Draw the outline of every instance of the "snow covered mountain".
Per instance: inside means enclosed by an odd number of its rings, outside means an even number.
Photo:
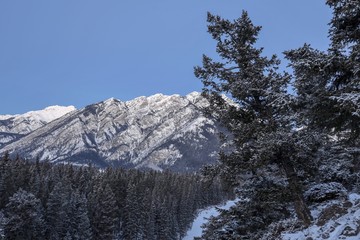
[[[137,167],[136,168],[170,169],[178,171],[191,171],[196,170],[204,164],[215,160],[214,153],[219,149],[219,143],[217,135],[218,125],[211,119],[204,117],[200,109],[206,105],[207,101],[195,92],[183,97],[176,95],[169,96],[158,94],[148,97],[140,97],[131,101],[123,102],[112,98],[102,102],[90,105],[82,109],[70,113],[45,125],[16,141],[3,147],[0,152],[8,151],[13,154],[18,154],[23,157],[30,159],[48,160],[52,162],[71,162],[75,164],[93,164],[101,167],[110,166]]]
[[[35,111],[31,111],[24,114],[10,115],[0,115],[0,147],[5,144],[20,138],[25,135],[37,129],[58,118],[72,111],[76,110],[74,106],[51,106],[41,110]]]

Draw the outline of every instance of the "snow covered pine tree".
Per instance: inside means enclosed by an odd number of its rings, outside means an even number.
[[[43,217],[43,211],[40,200],[36,198],[33,194],[23,190],[19,189],[13,196],[9,198],[9,202],[6,206],[5,211],[5,216],[6,218],[4,231],[5,233],[5,239],[19,240],[42,239],[44,238],[44,227],[45,225]]]
[[[300,114],[298,120],[301,125],[306,126],[306,131],[314,131],[325,135],[324,155],[319,162],[321,171],[319,173],[320,181],[335,181],[341,183],[350,190],[360,190],[359,180],[360,136],[360,0],[328,0],[327,4],[333,9],[333,16],[331,20],[329,34],[331,42],[328,51],[319,51],[306,44],[300,48],[285,52],[286,58],[290,60],[290,65],[294,71],[294,84],[297,94],[297,107]]]
[[[239,190],[239,197],[244,200],[227,214],[220,215],[232,219],[228,230],[223,231],[223,226],[217,234],[228,239],[236,239],[247,236],[254,239],[254,234],[262,234],[259,230],[263,229],[272,222],[285,217],[287,213],[285,206],[289,201],[293,202],[298,216],[306,226],[311,223],[311,215],[303,199],[301,184],[297,176],[295,166],[300,162],[298,151],[303,150],[297,145],[300,141],[297,132],[293,130],[292,97],[286,91],[290,78],[290,74],[277,72],[280,62],[274,54],[270,59],[261,55],[263,49],[254,47],[261,27],[253,25],[245,10],[241,17],[233,22],[214,15],[208,14],[208,31],[217,42],[217,52],[224,62],[216,62],[206,56],[203,57],[203,67],[195,67],[195,74],[204,84],[203,94],[210,102],[210,106],[207,111],[220,120],[233,136],[233,151],[229,153],[220,153],[219,165],[214,168],[207,168],[216,171],[227,181]],[[207,236],[208,239],[218,239],[219,236]]]
[[[304,111],[304,117],[308,122],[308,127],[316,127],[331,133],[349,130],[344,137],[349,140],[354,140],[358,138],[360,134],[360,42],[360,0],[328,0],[327,4],[333,8],[333,17],[330,23],[330,34],[331,44],[330,49],[326,52],[319,51],[306,44],[301,48],[285,52],[286,56],[291,62],[295,75],[295,86]]]

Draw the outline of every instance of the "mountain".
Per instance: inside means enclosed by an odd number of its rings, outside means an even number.
[[[10,115],[0,115],[0,147],[10,142],[20,138],[25,135],[37,129],[58,118],[72,111],[76,110],[74,106],[68,106],[66,107],[62,106],[51,106],[41,110],[35,111],[31,111],[24,114]]]
[[[148,97],[141,97],[125,102],[112,98],[105,101],[90,105],[84,108],[70,113],[43,126],[14,142],[3,147],[0,152],[8,151],[13,154],[17,154],[28,159],[48,160],[52,162],[70,162],[74,164],[92,164],[100,167],[113,166],[120,166],[128,168],[150,168],[158,170],[169,169],[177,171],[192,171],[197,170],[206,163],[215,161],[215,154],[219,147],[218,131],[219,127],[214,120],[203,116],[201,109],[209,103],[198,93],[194,92],[185,96],[173,95],[169,96],[158,94]]]

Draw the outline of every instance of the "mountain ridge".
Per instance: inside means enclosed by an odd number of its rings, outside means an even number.
[[[73,106],[60,106],[56,105],[54,106],[50,106],[43,109],[42,110],[30,111],[23,114],[7,115],[0,115],[0,148],[5,145],[17,140],[26,135],[41,127],[54,120],[72,111],[77,109]]]
[[[208,102],[198,92],[193,92],[185,96],[157,94],[147,97],[142,96],[125,102],[112,98],[99,102],[71,112],[37,129],[25,136],[1,148],[0,153],[7,151],[13,154],[18,154],[24,158],[31,159],[49,160],[51,162],[69,162],[75,164],[92,164],[100,167],[117,166],[132,168],[150,168],[158,170],[169,169],[177,171],[195,171],[205,164],[214,162],[216,158],[214,153],[218,150],[220,144],[217,134],[219,130],[218,123],[212,119],[204,116],[201,109],[207,106]]]

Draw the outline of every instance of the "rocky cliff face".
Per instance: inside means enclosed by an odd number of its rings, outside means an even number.
[[[131,101],[123,102],[113,99],[90,105],[84,108],[70,113],[41,127],[16,141],[3,147],[0,152],[10,151],[8,152],[30,159],[48,160],[52,162],[70,162],[76,164],[93,164],[101,167],[112,166],[143,168],[151,168],[159,170],[170,169],[177,171],[191,171],[198,170],[202,165],[215,161],[215,154],[219,147],[219,142],[217,137],[218,127],[214,120],[204,117],[200,109],[208,103],[197,93],[192,93],[184,97],[177,95],[167,96],[159,94],[148,97],[140,97]]]

